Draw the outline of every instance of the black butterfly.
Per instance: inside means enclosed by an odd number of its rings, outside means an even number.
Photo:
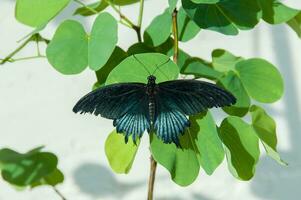
[[[179,136],[184,133],[186,128],[191,125],[187,117],[188,116],[203,112],[212,107],[220,107],[229,106],[236,103],[236,99],[232,94],[216,85],[208,82],[193,80],[177,80],[162,82],[157,85],[155,76],[149,75],[147,84],[141,83],[121,83],[104,86],[91,92],[79,100],[73,109],[74,113],[90,113],[114,120],[113,124],[116,128],[117,132],[125,134],[125,143],[131,134],[134,142],[143,135],[146,129],[149,134],[152,130],[164,143],[174,143],[179,147]]]

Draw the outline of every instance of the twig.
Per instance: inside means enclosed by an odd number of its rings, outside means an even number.
[[[156,173],[157,163],[154,159],[152,155],[150,158],[150,174],[149,178],[148,191],[148,196],[147,200],[153,200],[154,186]]]
[[[61,197],[62,200],[67,200],[65,196],[64,198],[64,195],[54,186],[52,187],[56,194]]]
[[[173,61],[177,64],[178,61],[179,47],[178,30],[177,16],[178,12],[176,8],[175,8],[172,14],[172,22],[173,28],[172,26],[174,41],[174,50]]]
[[[7,62],[13,62],[14,60],[13,61],[12,57],[25,47],[31,40],[32,42],[33,37],[35,37],[34,35],[30,37],[16,49],[3,59],[2,60],[0,63],[0,65],[2,65],[6,63]]]

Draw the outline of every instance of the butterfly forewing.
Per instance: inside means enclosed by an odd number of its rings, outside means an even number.
[[[210,108],[215,107],[222,107],[231,105],[235,103],[236,101],[235,97],[227,91],[219,87],[214,84],[207,82],[195,80],[177,80],[164,82],[158,84],[158,90],[157,95],[158,95],[171,104],[171,108],[179,111],[186,115],[194,115],[205,111]]]
[[[124,83],[122,84],[114,84],[103,87],[95,90],[86,95],[77,102],[73,109],[76,114],[77,112],[84,113],[89,113],[97,115],[101,115],[103,117],[110,119],[116,119],[122,116],[135,105],[136,101],[146,95],[145,92],[145,84],[141,83]]]

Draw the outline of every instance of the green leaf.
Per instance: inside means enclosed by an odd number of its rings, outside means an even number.
[[[172,23],[172,17],[168,10],[169,9],[166,9],[163,14],[160,15],[154,18],[150,25],[147,27],[144,33],[144,40],[148,45],[155,46],[155,47],[158,46],[166,41],[169,37],[171,33]]]
[[[221,140],[219,139],[217,130],[215,122],[212,116],[209,111],[206,113],[195,116],[190,117],[191,126],[189,129],[190,133],[197,136],[195,142],[200,155],[200,163],[202,167],[208,175],[211,175],[219,165],[220,165],[224,158],[224,151]]]
[[[75,10],[74,15],[77,15],[88,16],[96,14],[96,13],[91,11],[91,10],[87,8],[88,7],[93,9],[97,11],[98,12],[100,12],[104,10],[108,7],[108,3],[107,5],[106,1],[99,1],[101,2],[97,2],[87,5],[88,6],[86,7],[81,7]]]
[[[223,75],[224,74],[220,72],[213,69],[211,65],[207,62],[199,58],[188,58],[185,62],[185,64],[182,70],[181,71],[183,74],[194,75],[197,77],[206,78],[214,80],[221,78]]]
[[[111,0],[112,3],[116,5],[123,6],[133,4],[140,1],[141,0]]]
[[[117,67],[115,67],[109,75],[106,81],[106,85],[115,83],[124,82],[138,82],[147,83],[147,77],[156,70],[155,75],[157,78],[156,82],[158,83],[164,81],[169,80],[173,80],[177,78],[179,73],[179,70],[176,64],[170,60],[171,61],[167,62],[170,58],[165,55],[157,53],[146,53],[142,54],[138,54],[134,56],[140,61],[138,61],[132,56],[128,57],[121,62]],[[161,65],[160,70],[155,69]],[[167,63],[163,65],[163,63]]]
[[[240,79],[250,96],[256,100],[260,102],[266,103],[270,103],[274,102],[278,100],[282,97],[284,91],[284,87],[283,82],[281,75],[277,69],[270,63],[262,59],[258,59],[250,59],[237,63],[236,67],[235,67],[239,74]]]
[[[97,82],[97,88],[104,85],[107,78],[109,74],[121,61],[127,57],[127,53],[122,49],[119,47],[117,45],[111,56],[107,62],[102,68],[97,71],[96,70]]]
[[[130,136],[128,143],[125,143],[124,135],[120,134],[118,134],[115,129],[108,137],[105,143],[105,152],[110,165],[113,170],[117,173],[123,173],[127,174],[130,170],[132,166],[140,142],[138,140],[137,145],[133,143],[133,142]]]
[[[238,57],[227,51],[222,49],[217,49],[212,52],[212,64],[215,70],[222,72],[226,72],[231,71],[229,70],[235,71],[235,66],[236,64],[244,59],[240,57]]]
[[[58,71],[63,74],[77,74],[83,71],[87,67],[88,63],[88,38],[83,27],[79,22],[71,20],[67,20],[62,23],[57,29],[53,38],[49,44],[46,50],[47,59],[52,66]]]
[[[299,12],[299,10],[294,9],[287,6],[281,3],[277,0],[258,0],[259,3],[262,9],[263,16],[262,17],[265,21],[271,24],[278,24],[286,22],[290,20],[296,16]]]
[[[92,70],[96,71],[103,67],[110,57],[114,50],[117,43],[118,37],[118,26],[116,20],[108,13],[100,13],[94,22],[90,37],[88,55],[89,65]]]
[[[196,148],[193,143],[193,135],[192,137],[188,131],[182,136],[180,138],[180,143],[183,148],[177,148],[175,144],[165,144],[153,134],[151,134],[151,151],[152,155],[157,162],[166,168],[169,172],[173,181],[181,186],[185,186],[189,185],[194,182],[197,177],[199,173],[200,166],[197,155]]]
[[[268,156],[269,156],[275,160],[282,165],[287,165],[280,157],[280,156],[277,151],[277,143],[276,128],[276,124],[272,117],[271,117],[266,113],[264,109],[258,106],[254,105],[250,108],[250,110],[252,117],[252,125],[258,136],[262,142],[263,145],[266,151]]]
[[[235,115],[241,117],[242,117],[248,112],[250,105],[250,98],[243,85],[241,81],[237,75],[234,72],[230,71],[227,75],[219,79],[219,84],[220,84],[235,96],[237,100],[236,104],[230,107],[224,107],[223,110],[227,113],[231,115]]]
[[[200,31],[201,30],[195,22],[191,20],[190,19],[186,14],[186,13],[182,7],[181,7],[178,12],[178,19],[177,17],[178,29],[179,41],[186,42],[194,38]]]
[[[190,0],[193,2],[199,4],[214,4],[219,2],[221,0]]]
[[[55,169],[52,173],[44,177],[39,181],[32,184],[31,183],[31,188],[34,188],[39,186],[46,185],[55,186],[63,182],[64,180],[64,176],[63,174],[59,169]]]
[[[238,29],[244,30],[251,29],[258,23],[261,16],[260,13],[260,8],[257,1],[251,0],[236,0],[210,1],[197,1],[199,3],[196,3],[191,0],[182,0],[182,5],[185,10],[187,14],[200,28],[207,29],[219,32],[228,35],[238,35]],[[207,3],[210,2],[210,4]]]
[[[299,38],[301,38],[301,12],[298,13],[300,14],[298,14],[293,18],[286,23],[295,31]]]
[[[258,138],[252,126],[246,123],[238,117],[228,117],[223,121],[219,130],[219,135],[222,141],[225,146],[226,155],[229,169],[233,176],[239,179],[244,180],[250,180],[254,175],[255,171],[255,167],[258,161],[260,153],[258,141]]]
[[[15,11],[15,15],[17,20],[22,23],[29,26],[34,27],[40,27],[46,24],[52,19],[62,10],[69,4],[70,0],[59,0],[61,1],[55,0],[17,0]]]
[[[21,186],[29,186],[37,182],[41,181],[42,178],[44,178],[52,173],[56,170],[57,162],[57,158],[54,154],[47,152],[40,152],[41,148],[37,148],[25,154],[21,154],[15,151],[8,149],[2,149],[0,152],[0,159],[2,174],[3,179],[10,183],[14,185]]]

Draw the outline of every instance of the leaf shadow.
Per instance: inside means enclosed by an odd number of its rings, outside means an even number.
[[[92,163],[85,163],[78,167],[74,172],[73,176],[76,184],[82,192],[91,196],[94,198],[98,197],[113,196],[119,199],[127,194],[132,191],[140,187],[144,186],[145,181],[141,181],[133,183],[122,183],[117,180],[114,175],[110,170],[103,166],[98,164]]]

